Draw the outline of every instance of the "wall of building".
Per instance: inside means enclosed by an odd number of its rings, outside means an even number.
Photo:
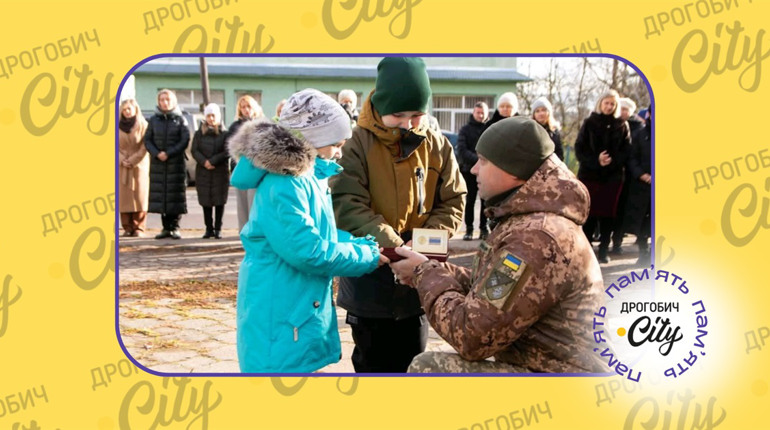
[[[336,93],[342,89],[349,88],[362,95],[363,99],[374,89],[375,80],[366,78],[336,78],[330,77],[316,78],[260,77],[218,75],[209,72],[210,91],[224,91],[224,100],[221,104],[224,109],[224,122],[228,125],[233,121],[239,91],[261,92],[261,104],[267,116],[273,116],[279,101],[304,88],[315,88],[326,93]],[[200,77],[196,75],[167,73],[147,73],[140,70],[135,73],[136,98],[144,112],[151,111],[155,108],[157,91],[162,88],[200,90],[201,86]],[[515,90],[515,83],[511,81],[447,81],[434,79],[431,83],[434,96],[449,95],[466,95],[495,97],[501,93]],[[514,57],[494,57],[492,58],[426,58],[427,64],[436,66],[461,65],[465,67],[497,67],[512,68],[516,62]],[[370,64],[374,69],[382,57],[346,57],[344,58],[317,58],[317,64],[332,64],[343,60],[346,65]],[[308,64],[308,58],[259,58],[252,61],[268,64],[274,64],[278,62],[297,64]],[[208,62],[241,62],[243,58],[212,58]],[[153,61],[162,62],[185,61],[189,63],[191,59],[169,58]],[[456,131],[462,125],[458,119],[456,125],[452,131]],[[186,110],[193,112],[194,108],[186,105]],[[358,100],[359,108],[365,100]],[[461,111],[471,111],[462,106]]]

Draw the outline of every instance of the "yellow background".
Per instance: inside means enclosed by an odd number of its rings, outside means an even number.
[[[697,1],[466,1],[412,0],[412,21],[407,38],[395,38],[387,29],[397,12],[361,22],[349,38],[337,40],[326,31],[322,17],[322,1],[238,1],[200,14],[190,1],[191,17],[178,21],[168,18],[160,29],[145,34],[144,13],[174,4],[167,1],[3,2],[2,59],[96,29],[101,46],[87,41],[87,50],[49,62],[40,50],[40,64],[27,69],[17,66],[8,78],[0,77],[0,120],[2,219],[0,223],[0,280],[11,274],[8,299],[22,289],[18,302],[0,301],[0,400],[7,409],[0,419],[0,428],[31,428],[33,420],[40,429],[89,429],[148,428],[158,413],[163,418],[156,428],[204,428],[204,420],[186,406],[199,403],[206,389],[210,406],[221,400],[207,415],[207,429],[247,428],[506,428],[511,413],[522,420],[535,404],[550,410],[525,428],[556,429],[623,428],[634,405],[642,407],[630,428],[637,428],[658,412],[647,428],[690,428],[697,410],[702,421],[710,411],[717,428],[770,428],[768,351],[765,347],[747,352],[746,334],[768,326],[767,251],[769,245],[767,170],[747,171],[729,180],[719,177],[711,188],[695,191],[694,172],[767,149],[767,107],[770,84],[763,78],[757,90],[749,93],[738,85],[739,75],[752,61],[730,60],[737,66],[711,76],[698,91],[686,93],[673,81],[672,68],[675,47],[688,32],[701,28],[708,38],[707,63],[714,55],[714,44],[721,46],[718,63],[724,65],[729,37],[715,35],[716,24],[740,22],[745,29],[736,45],[741,53],[747,36],[753,50],[769,21],[770,2],[737,0],[730,9],[701,18],[691,5],[691,23],[667,24],[661,34],[646,38],[645,19]],[[693,295],[704,300],[709,318],[706,355],[684,376],[670,383],[620,384],[620,378],[513,377],[405,378],[282,378],[193,378],[180,398],[173,383],[140,371],[126,378],[117,372],[107,386],[93,387],[92,370],[116,365],[126,358],[117,341],[115,327],[115,275],[112,269],[97,287],[86,291],[73,283],[70,261],[76,239],[93,226],[107,233],[107,253],[88,256],[99,245],[95,233],[77,258],[91,278],[110,265],[114,223],[113,212],[76,223],[66,221],[59,232],[43,235],[43,216],[114,192],[114,105],[110,104],[108,132],[98,136],[87,131],[86,121],[98,106],[75,100],[76,79],[64,80],[64,68],[88,65],[93,74],[84,94],[91,96],[93,77],[102,85],[111,73],[110,92],[114,96],[125,73],[144,57],[170,52],[182,31],[194,23],[212,27],[216,17],[232,18],[237,13],[250,30],[261,24],[276,41],[271,53],[551,53],[599,39],[602,52],[622,56],[635,64],[648,76],[656,102],[656,237],[665,237],[664,254],[675,253],[667,268],[686,279]],[[31,80],[49,72],[57,82],[56,105],[61,101],[63,87],[69,88],[68,110],[78,102],[89,109],[61,119],[43,136],[33,136],[22,124],[22,97]],[[731,224],[742,233],[761,223],[755,237],[745,247],[732,246],[722,231],[723,208],[728,195],[742,183],[756,188],[756,212],[741,214],[746,198],[734,207]],[[343,13],[339,1],[332,2],[339,28],[345,26],[367,1],[351,1],[354,10]],[[705,66],[685,56],[684,71],[693,77],[703,72]],[[41,106],[33,97],[32,116],[51,119],[54,108]],[[140,389],[121,421],[120,410],[132,386]],[[695,395],[685,415],[678,398],[689,390]],[[304,383],[292,396],[278,391],[277,382],[289,386]],[[607,388],[613,400],[597,405],[597,392]],[[27,397],[28,392],[45,387],[45,397]],[[763,32],[761,52],[770,51],[770,40]],[[393,28],[405,28],[402,15]],[[183,405],[174,417],[175,400]],[[384,0],[385,11],[394,3]]]

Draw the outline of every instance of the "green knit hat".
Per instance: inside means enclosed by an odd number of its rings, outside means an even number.
[[[386,57],[378,63],[375,91],[371,99],[374,106],[381,116],[399,112],[410,111],[416,111],[427,113],[431,94],[430,84],[424,61],[417,57]]]
[[[554,151],[554,144],[544,128],[531,118],[519,116],[504,119],[490,126],[481,136],[476,147],[477,152],[497,167],[521,179],[527,180]]]

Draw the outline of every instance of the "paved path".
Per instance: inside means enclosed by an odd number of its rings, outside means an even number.
[[[156,223],[151,216],[148,232],[151,238],[119,238],[120,329],[122,341],[131,355],[144,366],[160,372],[179,373],[238,373],[235,333],[235,298],[238,269],[244,254],[235,227],[234,209],[235,205],[231,198],[224,224],[223,239],[199,239],[203,232],[199,206],[196,197],[188,192],[188,200],[191,212],[182,223],[182,240],[156,240],[151,237],[159,231],[159,218]],[[339,308],[338,322],[342,346],[343,360],[319,370],[326,373],[353,373],[350,357],[354,346],[350,328],[344,321],[345,311]],[[637,257],[630,238],[623,247],[630,252],[601,267],[607,285],[618,277],[620,273],[631,269]],[[461,241],[461,234],[450,240],[451,262],[469,267],[479,240]],[[454,350],[431,329],[429,336],[428,350],[441,351]]]

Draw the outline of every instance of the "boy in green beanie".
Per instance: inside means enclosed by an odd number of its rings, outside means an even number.
[[[342,173],[329,180],[338,227],[358,236],[373,235],[381,248],[410,245],[413,228],[445,229],[453,233],[461,225],[466,187],[453,154],[452,146],[443,136],[430,130],[422,119],[428,110],[431,96],[430,82],[423,59],[411,57],[386,57],[379,64],[375,89],[365,101],[352,137],[343,149],[343,155],[339,163],[344,169]],[[416,291],[407,286],[398,284],[388,266],[383,266],[366,276],[341,278],[337,303],[348,312],[346,320],[351,326],[355,347],[352,358],[355,371],[361,373],[384,373],[405,372],[413,357],[424,350],[427,342],[428,326]]]

